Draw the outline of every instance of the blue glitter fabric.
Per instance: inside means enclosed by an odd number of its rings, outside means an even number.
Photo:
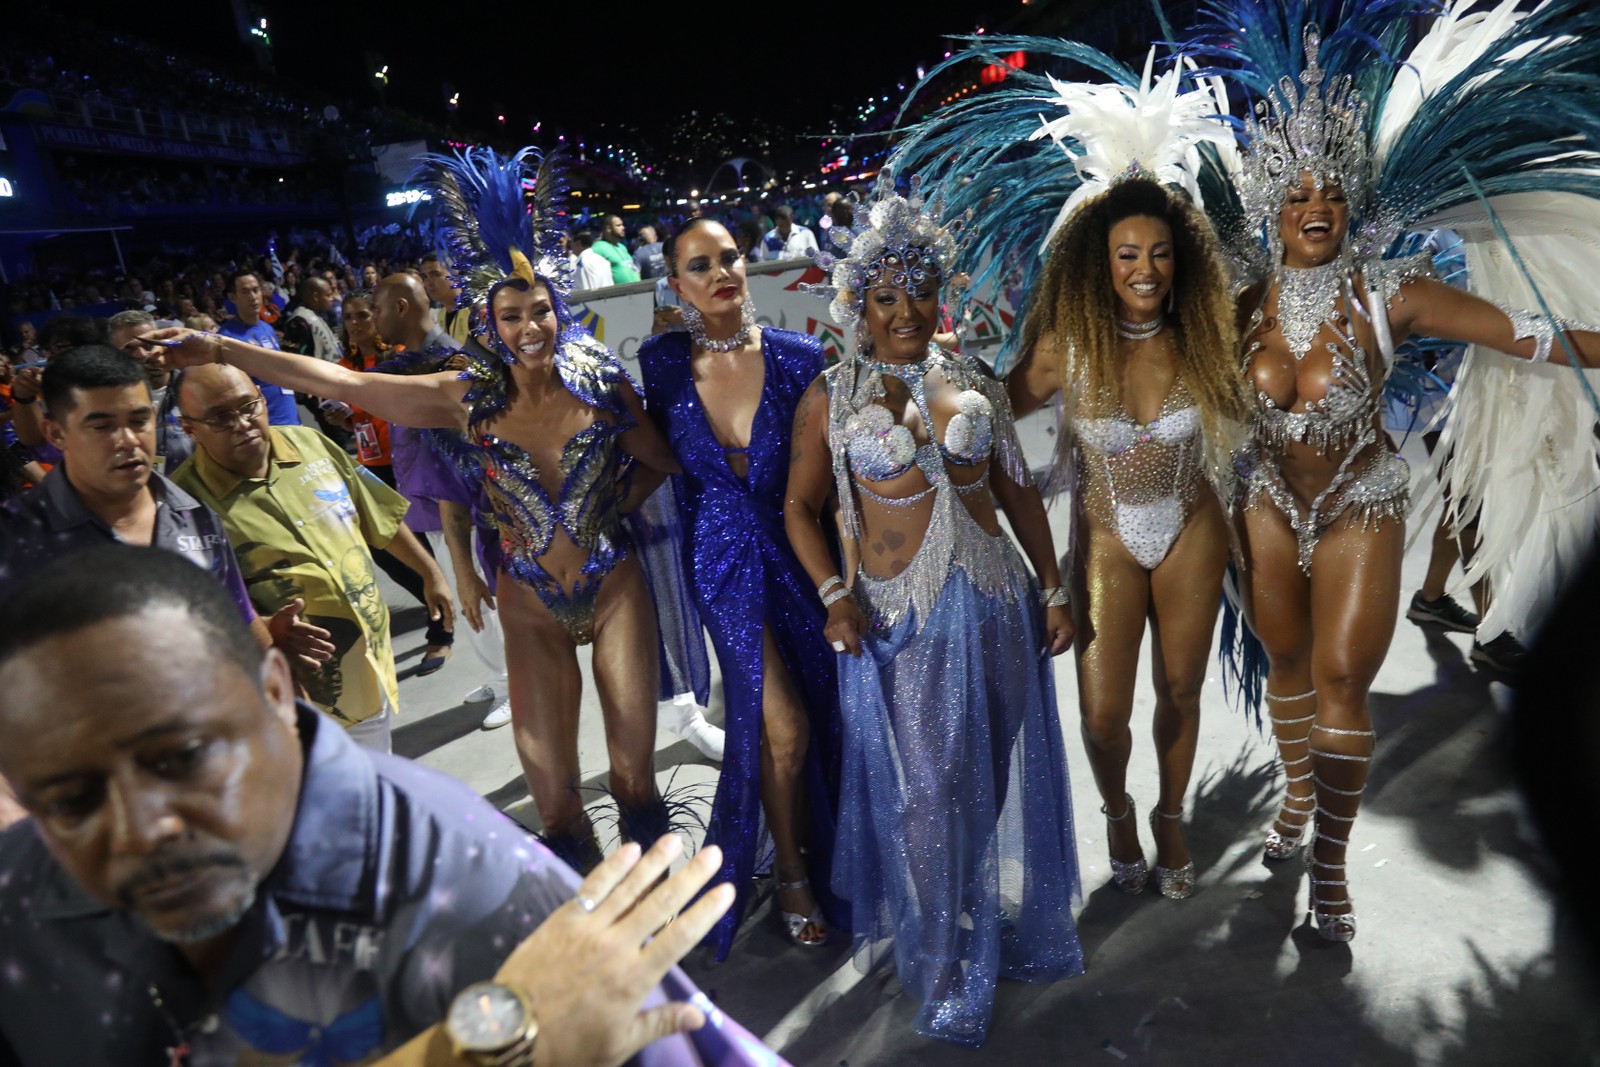
[[[677,477],[665,481],[640,507],[625,518],[654,603],[660,641],[660,675],[659,700],[665,702],[683,693],[693,693],[698,704],[705,707],[709,697],[709,667],[702,626],[685,569],[686,532],[678,501],[681,490]]]
[[[801,396],[825,365],[820,345],[815,338],[774,328],[762,329],[765,380],[747,454],[748,477],[735,475],[707,420],[690,372],[690,338],[681,332],[650,337],[638,350],[646,402],[683,468],[680,499],[688,529],[688,565],[695,598],[719,661],[726,700],[726,748],[706,841],[724,849],[724,867],[714,882],[729,881],[738,891],[736,902],[709,935],[718,960],[725,959],[746,905],[763,834],[760,801],[760,743],[763,688],[762,630],[768,627],[811,721],[811,740],[804,777],[809,814],[809,877],[829,924],[847,929],[848,912],[828,891],[833,848],[832,798],[837,795],[838,714],[835,657],[821,634],[826,616],[812,583],[791,550],[783,526],[782,505],[787,482],[793,416]]]
[[[1038,588],[1008,536],[986,533],[970,516],[945,468],[950,441],[919,447],[916,458],[934,493],[933,517],[909,568],[883,581],[859,572],[853,594],[870,624],[861,656],[838,655],[844,725],[834,890],[851,903],[857,964],[865,969],[893,960],[901,985],[922,1004],[914,1024],[917,1033],[963,1045],[979,1045],[986,1038],[998,979],[1049,982],[1081,973],[1084,963],[1070,905],[1080,895],[1068,780],[1050,656],[1044,651]],[[935,426],[921,388],[924,367],[867,366],[861,390],[846,366],[830,374],[831,407],[834,444],[875,393],[872,376],[893,371],[909,380],[926,426]],[[1001,462],[1015,442],[1003,390],[990,390],[985,422],[989,444],[989,462]]]
[[[480,490],[475,516],[486,535],[479,540],[486,576],[503,570],[535,592],[578,645],[592,642],[595,599],[602,579],[625,557],[630,545],[618,508],[626,491],[626,477],[633,461],[620,445],[620,436],[634,425],[618,389],[629,378],[618,360],[602,345],[586,337],[561,342],[553,359],[565,388],[602,415],[566,443],[561,461],[563,483],[554,500],[540,482],[537,469],[524,449],[480,428],[507,407],[509,371],[501,360],[472,342],[447,364],[471,385],[466,396],[473,432],[470,447],[452,449],[446,454]],[[558,524],[576,545],[589,551],[574,589],[565,591],[538,562],[548,547]]]

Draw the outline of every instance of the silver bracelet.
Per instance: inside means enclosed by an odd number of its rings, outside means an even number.
[[[1045,608],[1069,606],[1070,602],[1068,590],[1064,587],[1042,588],[1039,593],[1039,601],[1041,606]]]
[[[842,585],[821,599],[824,607],[830,606],[834,603],[850,595],[850,590]]]
[[[832,586],[836,584],[844,585],[843,579],[839,575],[835,574],[826,580],[816,588],[818,597],[825,597]]]

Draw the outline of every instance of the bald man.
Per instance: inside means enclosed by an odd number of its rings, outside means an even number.
[[[183,424],[196,443],[196,452],[172,479],[220,516],[256,611],[269,615],[296,600],[303,600],[306,620],[329,632],[333,657],[316,668],[296,666],[296,678],[311,701],[342,724],[357,743],[383,752],[390,749],[390,720],[399,703],[389,630],[389,615],[374,578],[372,550],[385,549],[420,576],[429,617],[449,627],[455,606],[446,579],[431,556],[401,522],[407,504],[400,495],[355,465],[344,451],[311,427],[269,427],[264,403],[254,382],[237,368],[219,364],[190,369],[180,378],[178,404]]]
[[[297,302],[285,320],[283,349],[337,363],[343,356],[342,347],[327,318],[333,302],[333,288],[324,279],[313,276],[302,282],[297,292]]]
[[[477,557],[470,488],[441,456],[437,442],[454,432],[441,430],[419,431],[390,422],[390,447],[396,486],[412,505],[405,518],[406,525],[423,537],[450,577],[468,626],[461,631],[474,655],[487,670],[487,676],[463,698],[470,702],[492,701],[482,728],[493,729],[510,723],[509,683],[505,665],[504,644],[492,598]],[[423,282],[408,273],[385,277],[374,293],[374,318],[379,333],[392,344],[405,347],[407,355],[376,370],[400,373],[423,373],[435,370],[459,349],[456,343],[435,320]],[[432,655],[441,666],[450,648],[435,649],[432,635],[425,659]]]

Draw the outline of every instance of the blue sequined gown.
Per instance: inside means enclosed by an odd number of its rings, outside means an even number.
[[[691,343],[687,333],[664,334],[648,339],[638,351],[647,409],[662,429],[682,467],[679,500],[686,521],[689,581],[720,666],[726,706],[724,760],[706,839],[724,849],[724,865],[717,880],[735,885],[738,900],[709,935],[718,960],[725,959],[747,903],[764,828],[760,799],[763,625],[768,626],[811,722],[811,738],[803,781],[810,818],[807,844],[811,883],[830,926],[848,927],[847,911],[829,892],[833,846],[832,800],[837,794],[838,713],[835,656],[822,636],[825,614],[812,583],[789,547],[782,516],[794,412],[803,393],[824,366],[820,343],[810,336],[768,327],[761,331],[766,380],[752,426],[745,478],[736,475],[710,427],[690,372]]]
[[[969,357],[934,350],[923,365],[843,364],[829,373],[830,440],[846,532],[858,530],[856,500],[873,492],[862,480],[880,481],[919,468],[929,488],[881,506],[911,507],[932,496],[929,526],[909,565],[892,578],[875,579],[860,570],[852,592],[869,624],[861,657],[839,654],[844,730],[834,888],[851,903],[858,965],[870,967],[892,960],[904,990],[921,1002],[914,1028],[924,1035],[974,1047],[986,1038],[998,979],[1051,981],[1081,973],[1084,964],[1071,908],[1080,893],[1067,773],[1050,656],[1043,649],[1039,588],[1006,533],[989,534],[972,518],[960,497],[984,491],[996,466],[1018,484],[1028,484],[1004,389]],[[924,374],[935,372],[962,392],[941,439],[919,446],[880,404],[885,374],[906,382],[928,428],[937,425],[923,391]],[[946,464],[985,469],[973,485],[957,486]]]

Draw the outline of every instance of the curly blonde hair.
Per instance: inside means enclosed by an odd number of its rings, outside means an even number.
[[[1199,407],[1213,470],[1240,441],[1252,409],[1239,366],[1237,320],[1230,282],[1215,233],[1205,217],[1183,197],[1151,179],[1135,178],[1119,182],[1078,208],[1053,237],[1023,328],[1023,352],[1031,352],[1041,339],[1052,338],[1064,351],[1061,390],[1069,412],[1081,402],[1096,414],[1119,398],[1117,307],[1107,260],[1110,228],[1128,217],[1147,216],[1163,220],[1171,230],[1175,256],[1174,290],[1175,311],[1168,316],[1179,351],[1179,370]]]

